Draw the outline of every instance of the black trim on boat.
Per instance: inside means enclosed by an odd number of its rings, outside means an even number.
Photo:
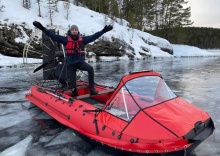
[[[193,129],[189,131],[186,135],[183,136],[184,139],[188,139],[191,142],[198,140],[204,140],[213,133],[214,128],[214,124],[211,118],[210,118],[203,122],[201,121],[196,122]]]
[[[152,68],[151,70],[147,70],[137,71],[130,71],[129,74],[134,74],[144,72],[152,72],[153,70]]]
[[[83,112],[102,112],[102,110],[100,109],[96,109],[92,110],[83,110]]]

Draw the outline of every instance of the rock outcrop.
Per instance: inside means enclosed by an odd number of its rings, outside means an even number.
[[[21,57],[23,52],[24,44],[25,43],[17,42],[16,42],[15,38],[21,38],[21,40],[24,36],[24,35],[28,34],[30,35],[32,31],[24,28],[24,25],[19,25],[21,26],[15,25],[13,24],[8,26],[8,25],[0,23],[0,53],[8,56],[12,56]],[[23,34],[21,30],[21,29],[25,30],[26,34]]]
[[[131,58],[135,57],[134,56],[130,54],[130,56],[126,51],[126,50],[133,51],[135,50],[129,45],[125,42],[116,38],[112,38],[112,41],[101,40],[95,41],[96,42],[92,45],[87,45],[87,51],[95,52],[96,56],[114,56],[118,57],[123,56],[126,54]]]
[[[22,57],[25,44],[25,37],[29,38],[33,30],[27,29],[27,27],[24,22],[20,25],[13,25],[15,24],[8,25],[0,23],[0,52],[1,54],[9,56]],[[96,55],[96,57],[103,56],[113,56],[118,57],[126,55],[132,60],[135,56],[134,48],[132,47],[124,41],[117,38],[116,38],[111,37],[111,41],[106,40],[103,38],[101,38],[96,41],[91,45],[89,43],[86,47],[88,52],[94,52]],[[146,47],[141,47],[141,51],[138,53],[144,57],[148,57],[149,55],[149,49],[144,48]],[[42,47],[39,44],[39,42],[33,43],[33,41],[31,47],[37,51],[42,51]],[[160,48],[161,50],[170,54],[174,53],[173,52],[172,49],[161,47]],[[30,57],[40,57],[34,53],[27,55]],[[149,44],[147,40],[145,43]],[[152,45],[155,43],[150,44]]]

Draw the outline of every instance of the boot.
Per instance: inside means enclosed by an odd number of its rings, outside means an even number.
[[[72,97],[80,96],[79,95],[77,89],[73,89],[71,96]]]
[[[98,91],[93,88],[90,88],[90,95],[94,95],[98,94]]]
[[[67,84],[62,86],[62,90],[66,91],[67,90],[72,90],[73,88],[73,84],[69,82]]]

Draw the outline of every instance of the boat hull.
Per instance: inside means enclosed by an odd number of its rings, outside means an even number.
[[[194,136],[188,139],[186,138],[177,138],[164,141],[158,140],[149,140],[145,138],[139,138],[127,134],[123,134],[118,129],[116,125],[114,130],[110,125],[110,127],[97,118],[98,113],[105,113],[95,104],[90,103],[86,102],[81,99],[73,98],[67,93],[62,93],[48,89],[42,89],[38,86],[32,86],[29,94],[26,94],[26,98],[32,103],[43,110],[55,119],[61,123],[77,131],[81,134],[101,144],[114,149],[130,153],[148,154],[173,155],[178,155],[191,153],[201,142],[212,134],[214,127],[213,123],[211,119],[207,119],[208,124],[205,126],[207,127],[198,134],[204,137]],[[96,95],[92,98],[95,100],[99,99],[99,107],[100,105],[104,106],[107,101],[111,96],[114,92],[105,92],[99,95]],[[111,117],[111,119],[120,120],[120,126],[128,127],[128,122],[121,120],[116,117]],[[109,89],[110,88],[100,87],[95,88],[101,92]]]

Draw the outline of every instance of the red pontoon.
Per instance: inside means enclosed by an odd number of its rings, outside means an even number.
[[[151,154],[159,154],[164,155],[172,153],[177,155],[190,153],[193,150],[203,141],[213,133],[214,127],[213,122],[208,113],[204,111],[176,96],[166,84],[159,73],[151,71],[140,71],[131,73],[123,77],[116,88],[112,88],[100,85],[94,86],[100,93],[94,96],[89,96],[89,87],[87,83],[83,81],[78,81],[78,88],[79,96],[75,97],[71,97],[71,91],[59,89],[54,90],[49,87],[32,86],[26,97],[29,101],[46,112],[58,121],[63,124],[98,142],[113,148],[129,152]]]

